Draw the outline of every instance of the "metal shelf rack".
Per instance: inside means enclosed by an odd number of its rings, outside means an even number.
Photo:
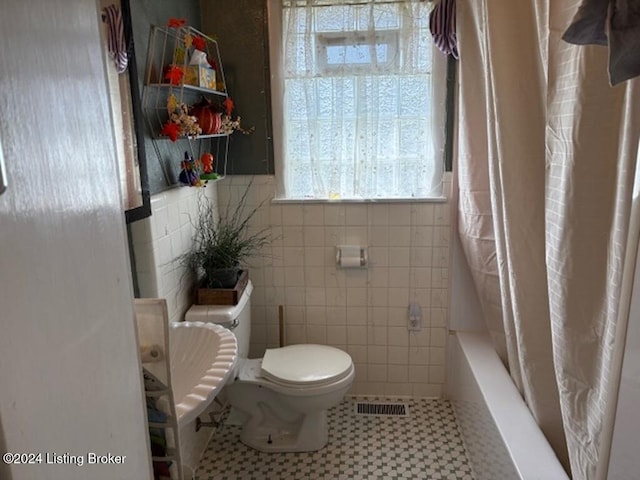
[[[204,98],[210,101],[221,103],[228,98],[224,73],[217,41],[194,28],[186,25],[175,27],[152,25],[150,30],[142,105],[145,118],[147,122],[154,149],[161,165],[165,169],[159,144],[169,141],[169,137],[162,134],[163,128],[169,118],[168,102],[172,95],[177,104],[189,107]],[[214,171],[221,180],[226,174],[229,143],[229,133],[211,133],[213,134],[180,135],[175,142],[186,142],[184,150],[188,151],[194,159],[198,159],[201,153],[208,151],[216,158]],[[207,58],[215,67],[215,88],[185,82],[186,73],[190,66],[190,60],[196,49],[194,39],[198,39],[200,50],[205,53]],[[179,81],[173,83],[166,77],[167,69],[171,67],[181,69],[184,77]],[[195,82],[200,83],[200,72],[196,66]],[[165,178],[170,177],[165,170]],[[189,80],[194,81],[193,75]]]

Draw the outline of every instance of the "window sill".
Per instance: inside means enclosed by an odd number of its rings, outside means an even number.
[[[307,199],[285,198],[273,198],[271,201],[272,204],[353,204],[372,204],[376,203],[381,204],[404,203],[408,204],[417,203],[446,203],[449,199],[443,195],[439,197],[417,198],[391,198],[369,199],[315,199],[311,198]]]

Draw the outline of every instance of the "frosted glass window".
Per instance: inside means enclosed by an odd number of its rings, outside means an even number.
[[[433,82],[432,41],[428,26],[430,6],[428,2],[388,1],[349,2],[344,0],[302,2],[289,0],[282,5],[284,98],[283,153],[284,197],[304,199],[379,199],[440,197],[442,193],[443,158],[441,149],[444,114],[435,116],[436,106],[444,102],[444,94],[435,93]]]

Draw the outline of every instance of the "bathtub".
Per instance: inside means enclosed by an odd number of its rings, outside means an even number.
[[[476,480],[534,480],[568,480],[568,477],[546,439],[538,427],[494,349],[488,335],[483,333],[453,332],[449,337],[449,354],[446,393],[454,407],[470,461],[473,467]]]

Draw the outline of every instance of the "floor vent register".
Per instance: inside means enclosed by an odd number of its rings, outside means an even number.
[[[407,403],[382,403],[360,402],[355,403],[355,412],[357,415],[380,416],[409,416],[409,411]]]

